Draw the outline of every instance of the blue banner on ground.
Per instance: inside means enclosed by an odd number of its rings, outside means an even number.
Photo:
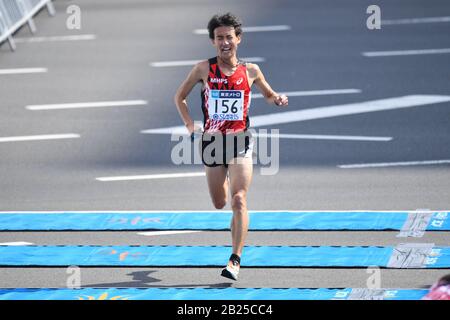
[[[231,212],[218,211],[214,212],[192,212],[92,212],[24,213],[0,213],[0,231],[22,231],[33,230],[40,231],[83,230],[87,231],[112,230],[228,230],[230,225]],[[317,211],[304,211],[264,212],[250,211],[250,230],[401,230],[411,212],[344,211],[343,212]],[[425,230],[434,231],[440,231],[450,230],[450,219],[447,219],[449,212],[434,212]]]
[[[70,289],[0,289],[0,300],[341,300],[354,299],[403,300],[419,300],[428,293],[428,290],[420,289],[357,289],[359,294],[354,295],[355,289],[348,288],[344,289],[328,289],[324,288],[316,289],[286,288],[178,288],[92,288]]]
[[[225,265],[233,249],[228,246],[0,246],[0,266],[68,266],[72,265],[83,266],[188,266],[192,267],[207,266],[212,266],[216,267]],[[316,247],[294,246],[246,246],[243,254],[242,267],[366,267],[370,266],[391,267],[391,258],[395,252],[397,261],[410,259],[411,254],[405,251],[403,258],[394,247],[346,247],[324,246]],[[450,268],[450,247],[434,247],[423,257],[418,256],[414,259],[420,259],[420,268]],[[399,268],[409,268],[404,264],[399,264]],[[416,266],[418,261],[412,261]]]

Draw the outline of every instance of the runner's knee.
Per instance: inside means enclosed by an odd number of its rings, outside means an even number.
[[[240,191],[236,193],[235,193],[232,198],[232,206],[233,210],[239,210],[237,211],[244,209],[246,206],[246,194],[244,191]]]
[[[222,199],[221,200],[213,199],[213,204],[216,209],[222,209],[224,208],[226,204],[226,200]]]

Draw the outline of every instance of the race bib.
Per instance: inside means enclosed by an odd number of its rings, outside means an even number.
[[[236,121],[243,120],[244,92],[243,90],[210,90],[208,102],[208,110],[209,118],[213,120],[221,120]]]

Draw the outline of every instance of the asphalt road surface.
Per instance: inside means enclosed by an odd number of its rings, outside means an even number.
[[[156,134],[142,131],[178,126],[182,124],[173,101],[174,93],[191,68],[185,61],[206,59],[216,54],[207,36],[194,30],[204,29],[212,14],[231,11],[240,16],[247,27],[268,27],[267,31],[244,32],[238,55],[243,58],[255,58],[274,90],[289,93],[289,106],[286,110],[270,106],[257,97],[252,100],[251,119],[255,119],[255,131],[277,129],[282,136],[279,141],[279,155],[268,164],[257,160],[248,200],[249,210],[450,210],[450,82],[448,68],[450,64],[450,2],[442,0],[376,1],[381,9],[382,29],[368,30],[366,9],[374,1],[346,0],[336,5],[334,1],[212,1],[80,0],[76,3],[81,10],[81,29],[67,28],[69,1],[54,1],[57,14],[51,18],[44,9],[34,17],[38,30],[33,36],[25,26],[16,33],[17,51],[11,52],[6,42],[0,47],[0,211],[132,210],[213,210],[204,176],[184,177],[188,173],[204,172],[200,164],[178,165],[172,162],[171,151],[176,144],[169,134]],[[214,268],[82,268],[82,287],[235,287],[364,288],[369,276],[366,269],[340,268],[242,268],[239,282],[231,282],[219,276],[220,269]],[[171,235],[143,236],[133,232],[0,232],[0,243],[23,241],[39,245],[164,245],[230,245],[230,233],[219,231]],[[401,242],[420,242],[446,246],[450,244],[449,232],[427,232],[423,238],[398,239],[393,231],[363,232],[249,232],[248,245],[315,245],[356,246],[395,245]],[[64,268],[1,268],[0,287],[65,287],[68,274]],[[381,269],[381,285],[385,288],[424,288],[448,273],[448,269],[409,270]],[[193,117],[201,122],[200,88],[196,87],[188,100]],[[43,68],[38,72],[16,73],[1,70]],[[279,168],[274,175],[265,175],[260,168]],[[275,121],[270,115],[297,111]],[[368,110],[366,105],[377,105],[379,110]],[[99,102],[110,102],[102,107],[91,105]],[[163,175],[156,179],[142,178],[150,175]],[[167,178],[166,174],[180,174],[178,178]],[[56,135],[42,139],[36,135]],[[86,103],[85,107],[69,104]]]

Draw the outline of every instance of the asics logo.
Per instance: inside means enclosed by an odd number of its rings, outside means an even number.
[[[239,85],[243,82],[243,78],[242,77],[240,78],[236,81],[236,85]]]

